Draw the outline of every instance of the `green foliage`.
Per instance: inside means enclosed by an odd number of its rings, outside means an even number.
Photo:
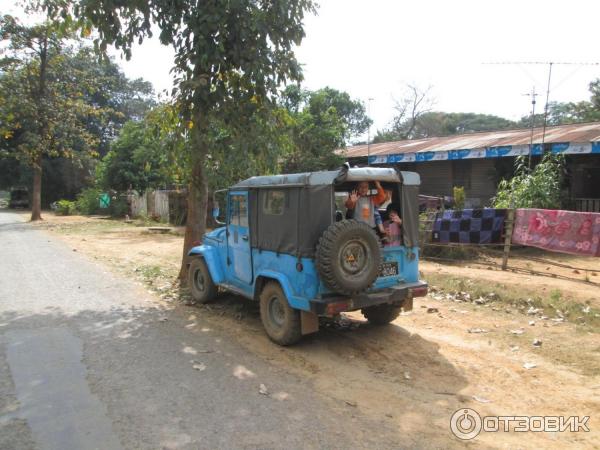
[[[130,59],[132,46],[151,36],[153,22],[160,29],[159,38],[161,43],[172,47],[175,53],[173,72],[176,76],[174,93],[180,103],[180,109],[186,119],[195,121],[194,125],[206,131],[208,113],[226,118],[232,110],[224,104],[236,105],[237,110],[250,112],[260,103],[275,95],[278,87],[287,79],[297,80],[301,79],[301,68],[294,55],[294,46],[299,44],[304,36],[303,21],[305,12],[315,11],[312,0],[275,0],[267,2],[217,0],[199,5],[194,1],[153,0],[131,3],[126,8],[110,0],[39,0],[39,4],[55,19],[67,18],[85,29],[94,28],[99,32],[95,43],[102,52],[112,43]]]
[[[91,77],[81,77],[73,64],[74,49],[67,44],[74,35],[61,31],[55,24],[45,23],[28,27],[21,25],[12,16],[3,16],[0,20],[0,36],[8,41],[9,57],[5,58],[0,79],[0,113],[4,130],[2,137],[6,154],[31,164],[37,164],[41,155],[73,157],[78,152],[94,152],[97,140],[86,128],[84,117],[100,113],[93,106],[85,103],[82,98],[82,86],[94,82]]]
[[[169,180],[165,173],[167,155],[163,152],[159,141],[152,136],[152,131],[145,121],[139,122],[130,121],[125,124],[118,137],[111,145],[110,150],[102,160],[101,164],[97,167],[98,183],[101,188],[124,192],[131,188],[142,192],[151,187],[155,188],[167,184]]]
[[[493,206],[497,208],[528,208],[559,209],[561,205],[561,188],[563,179],[564,163],[564,156],[546,153],[539,164],[532,170],[528,170],[527,161],[524,157],[518,157],[515,162],[516,166],[515,176],[509,180],[501,180],[498,186],[497,193],[493,200]]]
[[[219,116],[211,116],[207,133],[208,138],[211,143],[206,162],[208,186],[212,190],[226,187],[240,180],[258,174],[273,174],[282,171],[305,171],[338,167],[343,159],[333,151],[344,145],[345,140],[353,135],[362,133],[369,122],[364,113],[364,107],[360,102],[351,100],[348,94],[328,88],[313,92],[302,90],[295,84],[287,88],[280,101],[282,106],[258,105],[252,114],[243,118],[244,128],[231,127],[228,121],[219,120]],[[189,122],[183,120],[177,103],[164,103],[151,110],[140,122],[129,122],[123,127],[119,136],[112,144],[109,151],[97,168],[97,181],[102,188],[124,191],[131,187],[139,191],[151,188],[182,185],[189,181],[189,169],[191,165]]]
[[[126,196],[122,194],[123,195],[116,195],[111,197],[110,206],[109,204],[108,213],[113,217],[125,217],[129,212],[129,208]]]
[[[459,210],[463,209],[464,208],[465,200],[465,191],[464,187],[460,186],[454,186],[453,189],[454,207]]]
[[[87,188],[82,191],[77,197],[75,204],[77,210],[80,214],[89,215],[96,214],[100,208],[99,207],[99,199],[101,192],[98,188]]]
[[[291,152],[287,155],[282,170],[286,172],[298,172],[331,169],[339,166],[343,161],[343,155],[334,153],[334,150],[344,147],[351,137],[363,134],[372,121],[366,116],[364,106],[360,101],[351,99],[349,94],[328,87],[315,91],[301,90],[297,85],[290,85],[283,91],[280,103],[287,111],[289,115],[289,126],[291,141]]]
[[[56,214],[65,216],[72,215],[76,213],[76,206],[75,202],[63,199],[56,202]]]
[[[106,152],[108,142],[113,139],[123,122],[138,116],[152,104],[152,89],[150,84],[139,80],[129,81],[111,59],[99,61],[90,48],[82,47],[72,26],[64,22],[46,22],[29,26],[21,25],[13,16],[0,16],[0,33],[6,57],[1,60],[0,85],[0,156],[20,161],[19,165],[11,164],[6,178],[29,184],[34,179],[41,180],[42,202],[47,204],[58,198],[71,198],[89,182],[89,175],[93,170],[95,157]],[[38,207],[34,193],[34,209]]]

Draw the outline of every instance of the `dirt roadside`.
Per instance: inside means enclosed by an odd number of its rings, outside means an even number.
[[[591,325],[542,312],[527,314],[535,305],[494,301],[494,295],[477,302],[466,301],[449,281],[460,279],[467,293],[471,284],[501,296],[507,291],[518,291],[526,301],[530,297],[547,298],[596,307],[600,305],[600,288],[588,283],[478,268],[468,265],[447,265],[425,262],[421,266],[424,277],[438,288],[431,296],[416,301],[414,311],[402,316],[390,327],[378,328],[369,326],[359,313],[350,313],[342,323],[329,326],[292,348],[278,348],[264,336],[256,306],[234,296],[223,296],[213,304],[195,308],[214,328],[225,330],[258,356],[285,370],[311,380],[319,393],[350,414],[354,409],[396,427],[399,434],[414,433],[422,436],[423,447],[459,447],[473,445],[496,448],[547,448],[561,446],[577,448],[598,448],[600,444],[600,333],[592,321]],[[86,254],[122,276],[137,278],[156,294],[157,300],[171,304],[173,308],[184,308],[173,299],[171,285],[179,267],[182,239],[179,234],[152,234],[144,227],[99,218],[61,217],[46,214],[44,222],[34,225],[63,240],[76,251]],[[483,433],[472,441],[460,441],[451,435],[449,425],[451,415],[460,408],[472,408],[483,416],[497,415],[510,416],[536,415],[589,416],[590,432],[568,433]],[[590,276],[598,262],[577,258],[572,265],[590,264]],[[533,339],[540,339],[542,346],[533,346]],[[528,363],[537,365],[529,370],[523,366]],[[195,329],[191,318],[189,328]]]

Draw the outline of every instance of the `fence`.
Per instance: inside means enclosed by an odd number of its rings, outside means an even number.
[[[582,212],[600,212],[600,199],[594,198],[575,198],[575,210]]]
[[[132,217],[147,216],[162,221],[171,223],[175,225],[179,225],[183,223],[186,215],[185,208],[185,195],[182,191],[168,190],[157,190],[153,191],[147,191],[143,193],[134,192],[128,195],[128,200],[130,207],[130,212]]]
[[[600,284],[589,280],[589,273],[600,272],[600,264],[597,270],[583,267],[579,267],[537,256],[518,254],[519,259],[544,263],[547,267],[546,272],[537,271],[529,267],[520,267],[514,264],[509,265],[510,252],[515,246],[512,239],[515,226],[516,210],[508,209],[502,227],[502,233],[499,241],[491,243],[455,243],[451,242],[441,243],[432,241],[434,223],[440,219],[440,211],[428,211],[420,216],[420,244],[422,251],[423,259],[444,262],[456,262],[462,258],[427,255],[427,248],[449,248],[456,247],[464,249],[476,250],[480,254],[486,257],[493,256],[501,258],[501,264],[489,258],[485,261],[469,260],[469,264],[483,266],[518,272],[584,282],[590,284],[600,286]],[[549,267],[569,269],[578,274],[583,274],[584,279],[567,276],[550,271]],[[600,237],[600,233],[596,233],[596,237]],[[523,246],[517,244],[518,247],[523,248]]]

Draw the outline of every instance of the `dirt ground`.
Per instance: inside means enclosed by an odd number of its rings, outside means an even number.
[[[600,448],[600,314],[600,260],[526,251],[511,254],[510,266],[547,273],[548,276],[497,270],[485,263],[488,259],[451,265],[425,261],[421,263],[422,276],[433,287],[429,297],[415,300],[414,310],[399,317],[392,326],[379,328],[368,325],[359,312],[347,314],[337,323],[324,325],[319,333],[306,337],[300,344],[290,348],[281,348],[271,343],[264,334],[256,306],[236,296],[223,295],[213,304],[194,307],[187,327],[194,329],[194,315],[202,315],[216,329],[226,330],[258,357],[297,376],[311,380],[317,392],[350,414],[354,409],[394,427],[399,434],[418,433],[425,448],[477,446],[487,448]],[[63,240],[75,251],[84,253],[122,276],[136,278],[155,294],[158,302],[166,302],[173,308],[188,308],[175,299],[174,278],[178,270],[182,247],[181,229],[165,234],[152,233],[144,226],[100,218],[58,217],[47,213],[43,222],[34,225]],[[543,433],[483,432],[472,441],[461,441],[451,434],[449,425],[452,414],[461,408],[471,408],[482,416],[589,416],[589,432],[549,432]],[[528,255],[535,255],[586,270],[559,268],[521,258]],[[541,345],[533,346],[534,339],[541,340]],[[560,276],[580,279],[567,281]]]

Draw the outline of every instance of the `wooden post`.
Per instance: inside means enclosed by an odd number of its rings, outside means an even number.
[[[502,270],[507,270],[508,258],[509,254],[511,245],[512,235],[514,225],[515,213],[515,209],[509,209],[507,212],[507,218],[505,222],[505,234],[502,265]]]

